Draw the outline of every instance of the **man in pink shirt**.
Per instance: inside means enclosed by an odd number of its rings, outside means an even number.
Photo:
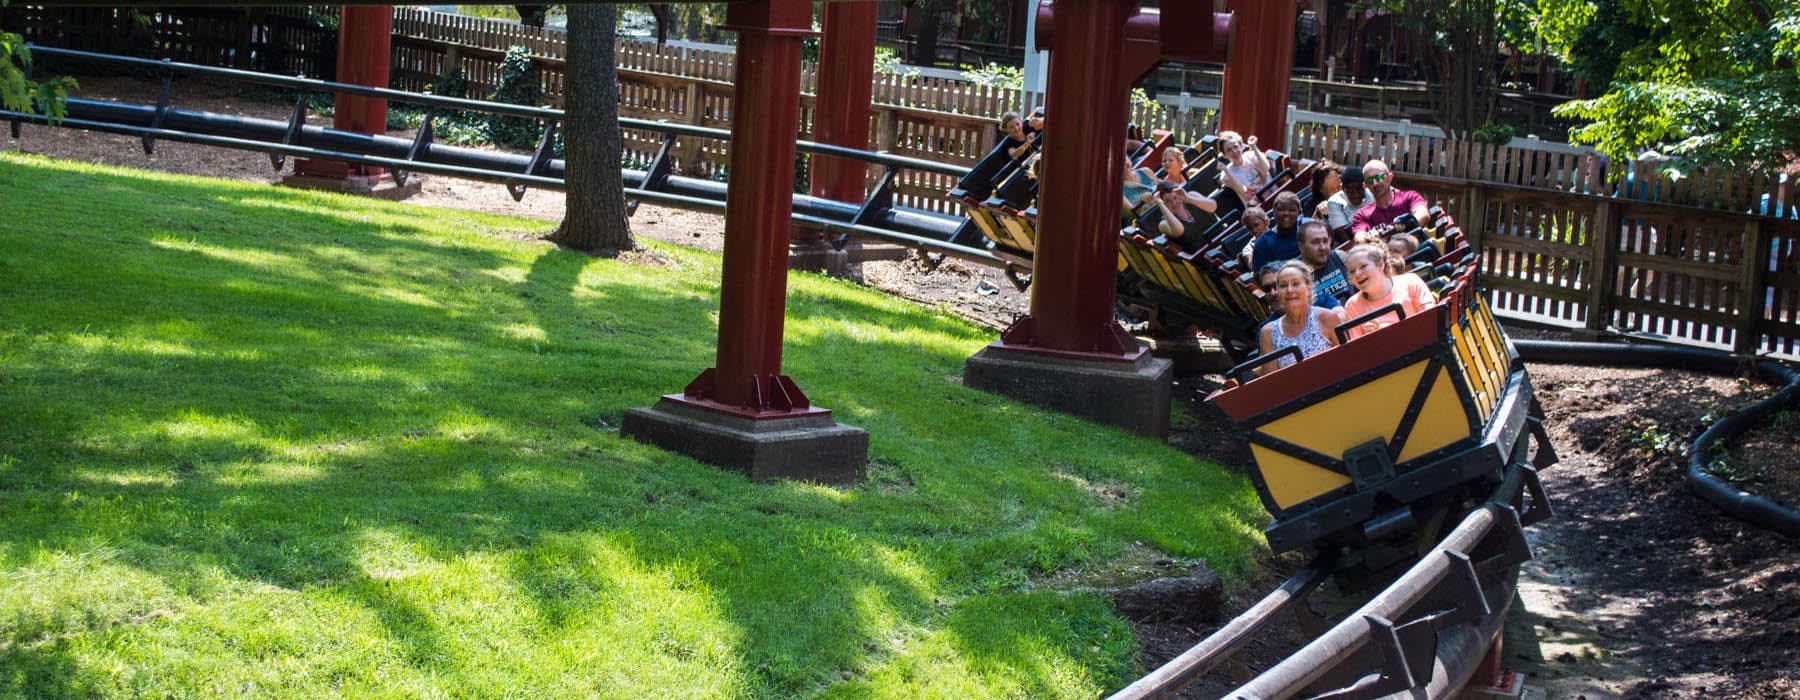
[[[1380,160],[1371,160],[1362,169],[1365,187],[1371,200],[1354,214],[1352,227],[1353,233],[1361,233],[1373,228],[1390,226],[1401,214],[1412,213],[1419,222],[1426,222],[1429,218],[1429,206],[1423,197],[1416,192],[1398,189],[1393,186],[1393,175],[1388,165]]]

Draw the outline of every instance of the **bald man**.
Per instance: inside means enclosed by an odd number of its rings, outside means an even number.
[[[1364,185],[1371,200],[1354,214],[1352,227],[1353,233],[1360,233],[1375,228],[1391,227],[1394,220],[1403,214],[1410,213],[1421,223],[1429,220],[1429,205],[1417,192],[1395,188],[1393,172],[1383,160],[1370,160],[1362,169]]]

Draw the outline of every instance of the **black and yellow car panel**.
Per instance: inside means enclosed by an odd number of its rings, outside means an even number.
[[[1250,433],[1251,451],[1257,464],[1251,476],[1273,520],[1265,531],[1272,549],[1282,552],[1327,540],[1366,537],[1369,523],[1393,521],[1390,516],[1409,517],[1408,505],[1488,475],[1498,475],[1524,443],[1532,390],[1522,367],[1476,289],[1471,274],[1465,274],[1435,308],[1285,368],[1217,393],[1210,399]]]

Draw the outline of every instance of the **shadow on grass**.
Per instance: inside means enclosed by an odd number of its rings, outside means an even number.
[[[113,551],[88,573],[135,572],[158,578],[173,594],[120,601],[69,589],[67,604],[27,623],[0,618],[0,692],[83,695],[108,681],[106,670],[81,661],[64,639],[103,646],[138,627],[182,624],[178,616],[143,618],[146,608],[224,606],[240,587],[337,592],[368,610],[406,669],[476,687],[495,662],[445,638],[490,632],[447,627],[444,610],[472,594],[441,572],[496,558],[503,585],[523,598],[533,643],[616,624],[623,639],[644,622],[606,612],[662,582],[730,632],[724,661],[742,692],[775,696],[807,694],[899,653],[893,630],[932,628],[947,606],[939,592],[978,588],[1072,558],[1098,535],[1084,522],[1067,541],[1037,543],[1043,520],[1083,518],[1085,495],[1063,483],[1027,484],[965,451],[968,432],[911,433],[924,416],[980,432],[980,422],[1012,408],[945,383],[953,402],[901,414],[891,396],[868,400],[857,393],[941,380],[965,355],[958,347],[922,349],[892,334],[912,332],[968,337],[969,327],[922,310],[903,312],[839,294],[803,295],[796,323],[887,323],[878,339],[813,328],[792,346],[824,394],[838,397],[910,463],[920,491],[894,494],[783,483],[764,486],[616,437],[618,415],[680,387],[713,361],[715,293],[701,276],[666,275],[528,244],[462,241],[422,222],[420,210],[178,180],[126,186],[113,177],[44,171],[40,178],[0,161],[0,188],[38,186],[19,220],[63,219],[64,234],[40,237],[0,222],[0,242],[24,254],[0,272],[34,271],[1,297],[0,422],[0,570],[34,566],[48,552]],[[1035,602],[1020,609],[1048,620],[1017,635],[976,628],[1002,621],[1008,610],[977,607],[956,617],[966,653],[1030,678],[1026,687],[1054,692],[1057,659],[1096,659],[1094,652],[1049,638],[1069,625],[1100,625],[1093,638],[1117,641],[1106,611]],[[679,636],[636,653],[672,666],[710,653]],[[923,374],[880,376],[869,361],[908,355]],[[41,198],[73,186],[97,197],[85,210]],[[408,543],[414,563],[391,566],[377,535]],[[550,657],[543,673],[586,673]],[[504,226],[471,216],[456,226]],[[1018,455],[1010,432],[995,440]],[[1027,645],[1050,657],[1020,656]],[[212,576],[223,588],[195,587]]]

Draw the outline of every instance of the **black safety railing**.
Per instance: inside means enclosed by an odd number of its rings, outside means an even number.
[[[415,172],[499,183],[518,200],[530,187],[564,190],[564,162],[551,156],[554,133],[567,120],[563,110],[440,96],[360,85],[161,60],[119,56],[32,45],[34,54],[148,71],[162,77],[155,106],[72,98],[60,126],[139,136],[148,155],[158,139],[268,153],[273,167],[280,170],[289,156],[340,161],[389,169],[401,185]],[[1002,268],[1013,266],[981,246],[952,242],[966,223],[960,218],[893,205],[893,189],[899,173],[908,170],[961,177],[967,168],[919,159],[798,140],[796,149],[809,155],[840,158],[881,166],[885,172],[861,204],[795,194],[792,219],[798,224],[823,230],[834,246],[842,248],[851,236],[876,239]],[[626,198],[672,207],[716,212],[724,210],[726,185],[712,180],[674,175],[674,145],[680,137],[730,141],[728,130],[634,119],[619,119],[620,128],[660,133],[665,142],[649,166],[642,170],[623,169]],[[230,82],[296,91],[293,109],[285,122],[177,109],[171,105],[171,79],[178,74],[204,76]],[[424,107],[424,122],[410,140],[305,125],[308,97],[322,93],[359,96]],[[435,144],[436,119],[455,110],[538,120],[543,126],[538,145],[531,156]],[[0,110],[0,119],[10,120],[15,139],[23,123],[49,123],[43,115]]]

